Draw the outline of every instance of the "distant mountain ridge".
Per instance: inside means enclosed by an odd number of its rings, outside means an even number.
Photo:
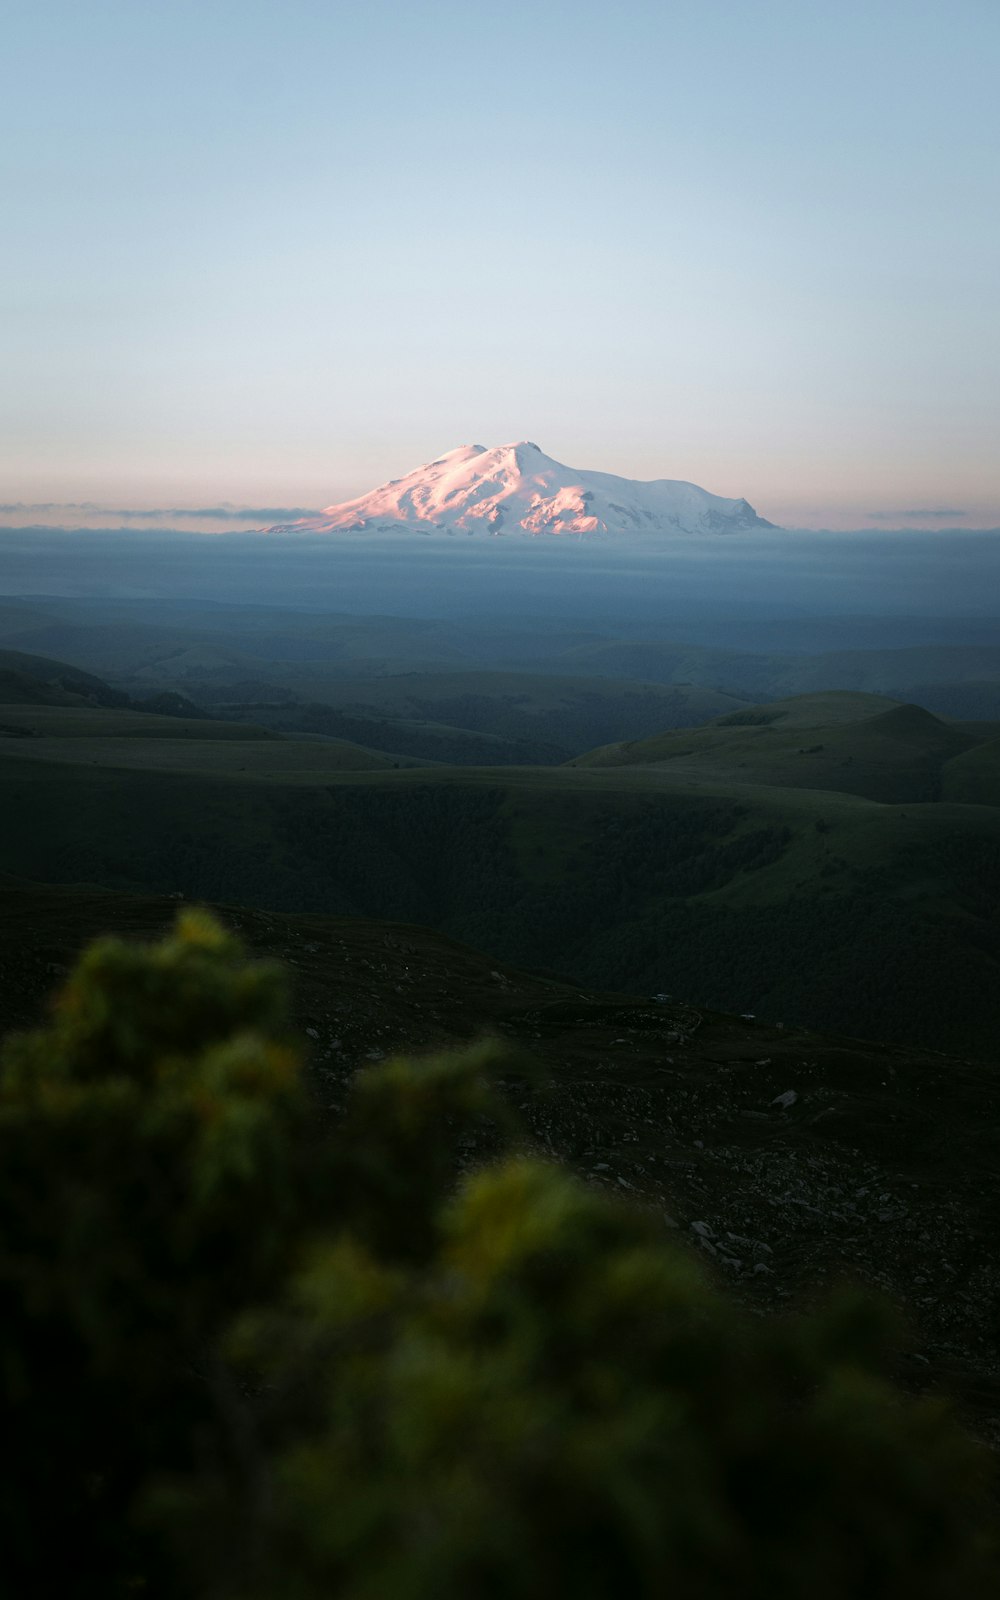
[[[489,449],[481,445],[463,446],[358,498],[325,508],[320,514],[271,527],[267,532],[316,534],[413,532],[452,535],[645,538],[659,534],[719,534],[772,527],[743,499],[728,499],[681,480],[660,479],[647,482],[567,467],[548,456],[528,440]]]
[[[14,650],[0,649],[0,706],[30,706],[86,708],[139,711],[171,718],[179,717],[203,719],[207,714],[176,690],[164,690],[138,701],[100,678],[62,661]],[[11,732],[7,726],[0,723],[0,732]]]
[[[0,648],[0,704],[85,705],[108,707],[124,707],[130,704],[129,695],[113,688],[102,679],[65,662],[36,654]]]

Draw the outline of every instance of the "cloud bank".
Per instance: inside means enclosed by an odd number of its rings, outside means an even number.
[[[917,508],[886,511],[875,511],[868,513],[870,520],[889,523],[902,520],[938,521],[948,519],[963,519],[969,515],[968,511],[962,508],[944,507],[946,508]]]
[[[125,527],[136,526],[190,529],[196,532],[199,525],[251,528],[316,515],[317,508],[289,506],[238,506],[228,503],[205,507],[124,508],[103,506],[92,502],[18,502],[0,502],[0,526],[22,526],[40,523],[51,527]]]

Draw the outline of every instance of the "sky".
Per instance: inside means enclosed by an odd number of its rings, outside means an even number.
[[[438,0],[0,0],[5,82],[0,111],[0,173],[5,239],[0,278],[0,522],[81,521],[136,509],[203,528],[232,525],[234,508],[307,510],[357,495],[461,444],[533,439],[560,462],[637,478],[680,477],[749,501],[774,523],[831,528],[1000,526],[1000,3],[996,0],[631,0],[456,3]]]

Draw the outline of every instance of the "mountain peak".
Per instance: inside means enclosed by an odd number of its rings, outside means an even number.
[[[604,473],[566,467],[545,454],[534,441],[522,440],[489,448],[478,444],[460,446],[405,475],[353,500],[328,506],[321,514],[271,531],[389,533],[411,530],[419,533],[597,537],[650,539],[658,535],[714,533],[769,527],[744,499],[724,499],[687,482],[665,479],[643,482]]]

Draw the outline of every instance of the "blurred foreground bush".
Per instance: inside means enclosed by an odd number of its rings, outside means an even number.
[[[209,917],[188,913],[163,945],[142,949],[106,939],[85,953],[46,1030],[7,1041],[0,1079],[0,1361],[4,1406],[4,1492],[0,1502],[0,1595],[193,1596],[197,1600],[587,1600],[615,1596],[766,1600],[968,1596],[995,1592],[985,1462],[938,1403],[904,1399],[884,1377],[892,1332],[877,1304],[848,1295],[810,1319],[753,1318],[718,1295],[651,1217],[610,1204],[553,1166],[511,1157],[456,1184],[456,1150],[472,1136],[494,1144],[504,1117],[487,1081],[504,1060],[491,1046],[453,1057],[385,1064],[358,1076],[348,1117],[332,1135],[310,1114],[277,969],[250,962]]]

